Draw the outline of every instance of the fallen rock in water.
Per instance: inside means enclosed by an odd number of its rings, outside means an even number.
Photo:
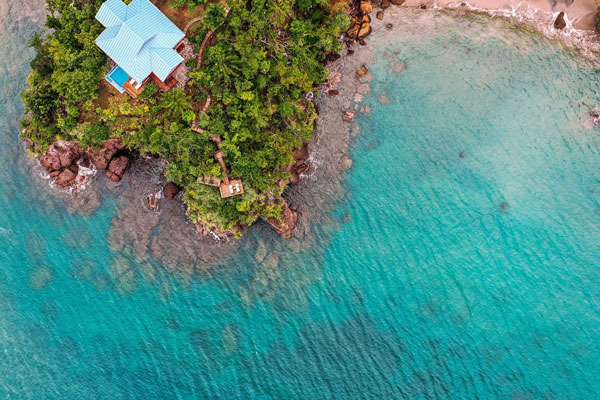
[[[149,194],[147,200],[149,209],[156,210],[158,204],[157,199],[157,197],[153,194]]]
[[[425,10],[427,9],[427,5],[425,4],[421,4],[419,7],[420,9]]]
[[[171,200],[181,191],[180,187],[171,182],[170,182],[165,185],[165,186],[163,190],[164,194],[167,199]]]
[[[355,119],[356,115],[354,112],[349,111],[345,111],[344,114],[344,120],[349,121],[351,121]]]
[[[565,28],[566,27],[565,14],[564,12],[560,12],[554,22],[554,28],[557,29],[561,30]]]
[[[382,0],[381,3],[380,7],[383,9],[386,9],[390,7],[391,3],[391,1],[389,0]]]
[[[459,158],[461,158],[461,159],[466,157],[466,151],[463,150],[459,152]]]
[[[358,39],[363,39],[367,36],[372,32],[372,29],[370,25],[370,17],[367,15],[365,15],[361,23],[357,36]]]
[[[388,22],[385,26],[387,30],[392,30],[393,26],[393,24],[389,23]]]
[[[377,19],[382,20],[384,16],[384,12],[382,11],[378,11],[376,15]]]
[[[290,238],[292,230],[295,228],[298,219],[298,215],[297,211],[291,210],[286,202],[284,200],[281,218],[282,219],[270,218],[266,221],[274,228],[276,232],[284,238]]]
[[[339,90],[335,89],[330,89],[332,90],[328,90],[327,93],[328,96],[335,96],[339,94]]]
[[[393,4],[397,6],[401,6],[405,1],[406,0],[390,0],[391,2],[391,4]]]
[[[107,177],[115,182],[120,181],[126,168],[127,168],[129,161],[128,157],[123,155],[119,157],[115,158],[111,161],[106,174]]]
[[[56,184],[59,186],[63,187],[70,186],[73,182],[77,176],[77,173],[74,172],[70,169],[65,169],[57,175],[56,180]]]
[[[360,78],[367,74],[368,72],[368,68],[363,64],[360,68],[356,73],[356,77],[359,78]]]

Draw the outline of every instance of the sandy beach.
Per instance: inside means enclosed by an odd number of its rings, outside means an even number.
[[[541,0],[528,0],[524,1],[502,0],[479,0],[461,1],[439,0],[408,0],[402,5],[408,7],[418,7],[424,4],[429,8],[456,8],[462,5],[468,5],[472,7],[497,13],[509,13],[519,17],[533,18],[546,23],[551,23],[559,12],[564,12],[566,15],[567,26],[580,30],[595,30],[596,20],[597,5],[595,0],[576,0],[572,1],[564,0],[555,1]]]

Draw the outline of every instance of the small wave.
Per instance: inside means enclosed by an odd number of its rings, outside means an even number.
[[[545,11],[531,6],[525,2],[521,2],[509,8],[490,9],[477,6],[465,1],[465,2],[448,3],[446,6],[433,5],[430,9],[439,10],[447,9],[452,10],[466,10],[479,13],[484,13],[494,17],[500,17],[509,19],[518,23],[525,23],[535,28],[549,38],[554,39],[560,39],[573,45],[580,51],[584,57],[597,61],[600,50],[600,41],[597,34],[593,31],[578,29],[574,28],[572,23],[569,19],[568,14],[564,13],[564,19],[567,27],[560,29],[554,29],[554,22],[560,12]]]

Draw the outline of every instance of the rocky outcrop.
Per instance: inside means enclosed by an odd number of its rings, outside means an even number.
[[[393,4],[397,6],[402,6],[400,5],[404,4],[405,0],[390,0],[391,2],[391,4]]]
[[[67,168],[58,174],[55,181],[58,186],[65,187],[69,186],[74,183],[75,180],[77,176],[77,171],[73,171],[72,169]]]
[[[77,144],[73,142],[58,141],[49,147],[48,151],[41,157],[41,163],[55,180],[57,185],[64,187],[74,184],[79,168],[77,164],[80,158],[84,155],[84,151]]]
[[[171,182],[170,182],[165,185],[163,192],[166,198],[170,200],[174,199],[174,198],[182,189],[178,186]]]
[[[128,157],[122,154],[121,156],[113,158],[110,162],[108,169],[106,172],[106,176],[110,179],[116,182],[120,181],[128,165],[129,161]]]
[[[111,161],[119,151],[125,150],[121,140],[117,138],[113,138],[108,140],[102,144],[99,148],[90,149],[88,152],[88,156],[93,164],[100,170],[106,170],[109,166]]]
[[[371,18],[369,15],[373,9],[371,2],[367,0],[363,0],[355,11],[353,16],[351,20],[351,24],[349,28],[346,33],[349,38],[355,40],[362,40],[371,33],[372,29],[370,24],[371,22]]]
[[[267,221],[276,232],[284,238],[291,238],[291,233],[295,227],[297,222],[298,216],[297,212],[289,208],[288,204],[284,200],[281,219],[271,218],[267,220]]]
[[[557,29],[561,30],[565,28],[566,27],[565,14],[564,12],[560,12],[554,22],[554,28]]]
[[[98,148],[90,149],[85,151],[75,142],[58,141],[50,146],[48,150],[41,158],[41,163],[55,181],[58,186],[65,187],[83,183],[86,178],[84,175],[78,177],[79,167],[79,163],[83,168],[88,168],[93,164],[99,169],[104,170],[108,169],[107,176],[113,180],[120,180],[128,163],[128,157],[122,154],[124,147],[120,139],[114,138],[106,141]]]

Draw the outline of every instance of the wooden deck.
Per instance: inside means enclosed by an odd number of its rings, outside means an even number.
[[[222,198],[226,198],[245,193],[244,191],[241,180],[237,179],[230,179],[229,184],[222,182],[219,186],[220,194]]]

